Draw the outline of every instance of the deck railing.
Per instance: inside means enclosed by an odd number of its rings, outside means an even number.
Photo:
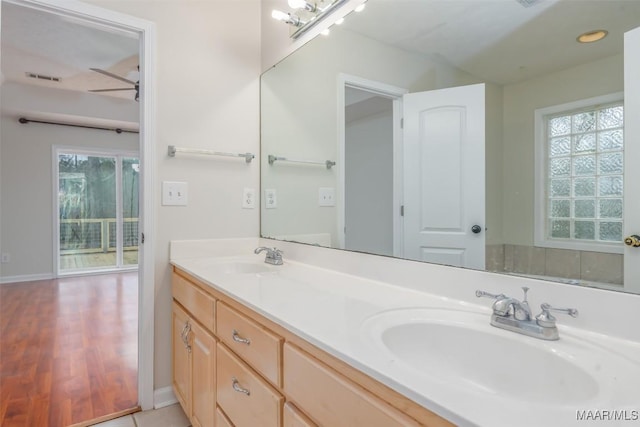
[[[60,219],[60,251],[61,255],[86,253],[99,253],[116,252],[116,218],[98,218],[96,219]],[[123,218],[123,250],[138,250],[138,218]]]

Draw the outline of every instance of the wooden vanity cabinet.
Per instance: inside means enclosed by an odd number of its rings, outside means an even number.
[[[235,427],[250,427],[254,426],[267,427],[281,427],[281,415],[284,399],[280,393],[268,383],[247,364],[224,345],[219,343],[218,348],[217,371],[217,404],[224,412]]]
[[[292,403],[288,402],[284,406],[283,423],[283,427],[316,427],[318,426],[305,415],[300,411]]]
[[[418,427],[420,424],[382,400],[325,365],[312,356],[293,345],[286,343],[284,349],[284,389],[290,399],[312,417],[319,425],[330,426],[403,427]]]
[[[189,317],[183,308],[177,303],[173,301],[172,310],[172,321],[173,325],[172,338],[173,372],[173,381],[172,379],[174,393],[185,413],[190,415],[191,411],[191,377],[192,373],[191,366],[191,360],[186,341],[185,336],[189,323]]]
[[[214,337],[211,334],[194,322],[191,327],[190,344],[191,348],[192,384],[192,394],[191,399],[192,403],[191,416],[191,420],[193,427],[209,427],[214,425],[215,393],[216,344]]]
[[[215,426],[218,427],[234,427],[233,425],[219,407],[216,407],[215,422]]]
[[[185,413],[189,418],[194,427],[214,427],[215,407],[215,361],[216,341],[213,335],[215,299],[208,295],[180,276],[174,276],[172,286],[173,290],[172,317],[173,385],[174,392]]]
[[[452,424],[340,360],[330,355],[240,303],[175,267],[173,278],[174,299],[173,330],[174,356],[174,392],[195,427],[385,427],[404,426],[450,427]],[[190,324],[187,342],[191,347],[191,353],[180,346],[182,328]]]

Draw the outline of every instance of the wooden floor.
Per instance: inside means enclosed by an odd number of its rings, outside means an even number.
[[[79,277],[0,285],[0,426],[5,427],[61,427],[88,420],[137,406],[137,335],[138,295],[137,272]]]

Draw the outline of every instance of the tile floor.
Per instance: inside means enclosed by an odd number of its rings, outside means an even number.
[[[175,404],[163,408],[135,413],[130,415],[105,422],[94,425],[94,427],[188,427],[191,425],[181,408],[179,404]]]

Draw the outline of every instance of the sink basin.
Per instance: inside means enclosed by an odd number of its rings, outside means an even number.
[[[562,404],[584,402],[599,394],[599,385],[592,375],[576,363],[574,354],[565,350],[560,342],[550,343],[491,327],[488,314],[454,310],[417,308],[387,311],[368,319],[363,326],[366,334],[380,351],[386,352],[391,359],[417,375],[427,377],[468,392],[475,392],[531,402]]]
[[[256,274],[269,272],[274,271],[274,267],[272,267],[264,263],[259,263],[240,261],[229,261],[225,262],[214,263],[211,267],[225,274]]]

